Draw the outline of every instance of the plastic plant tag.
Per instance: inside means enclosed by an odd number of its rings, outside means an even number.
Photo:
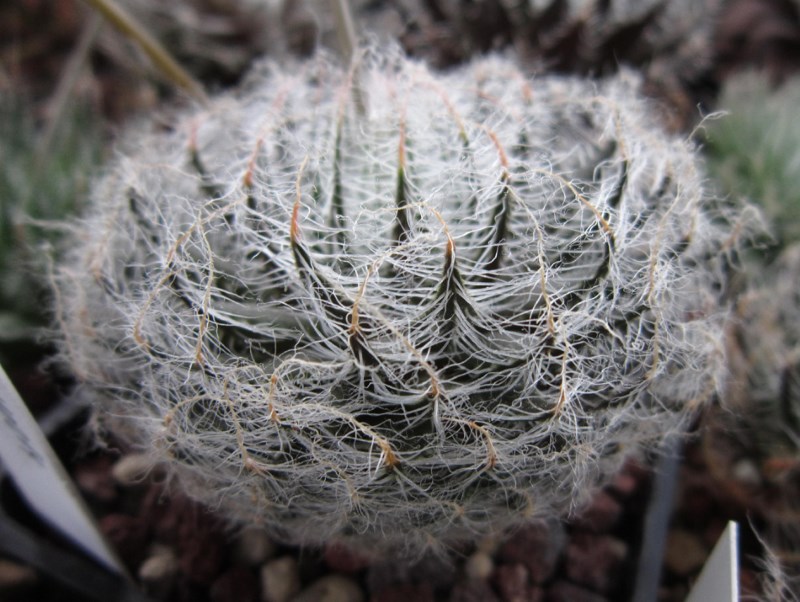
[[[92,518],[70,479],[35,420],[0,365],[0,458],[4,467],[13,479],[19,491],[33,510],[103,565],[116,573],[124,574],[124,570],[96,527]]]
[[[686,602],[737,602],[739,598],[738,551],[738,525],[734,522],[730,522],[717,543],[689,595]]]

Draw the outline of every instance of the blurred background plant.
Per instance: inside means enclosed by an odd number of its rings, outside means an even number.
[[[5,364],[23,360],[25,348],[32,354],[41,327],[47,322],[46,299],[47,282],[40,247],[58,234],[53,228],[42,227],[42,222],[63,219],[76,213],[87,188],[88,181],[100,162],[102,154],[103,126],[84,103],[69,107],[56,124],[49,126],[33,116],[28,109],[29,97],[17,91],[0,90],[0,360]]]
[[[800,120],[797,115],[800,104],[800,77],[790,78],[776,90],[764,72],[745,72],[729,79],[721,91],[718,106],[726,115],[709,123],[705,143],[710,171],[725,194],[747,197],[761,205],[773,228],[778,248],[800,239]]]
[[[401,0],[392,3],[372,0],[353,0],[355,12],[365,31],[380,32],[383,37],[399,40],[408,53],[440,68],[448,68],[488,52],[513,50],[528,71],[567,73],[595,76],[613,73],[621,67],[635,68],[645,76],[649,93],[663,100],[673,128],[680,128],[698,117],[697,103],[709,101],[714,89],[712,78],[714,31],[722,0],[645,0],[637,2],[628,0]],[[334,36],[332,18],[322,8],[327,0],[304,0],[320,17],[320,36],[323,41]]]
[[[744,71],[728,78],[720,93],[717,107],[723,116],[708,121],[704,140],[709,172],[723,196],[746,197],[762,207],[773,237],[760,251],[749,254],[744,275],[733,292],[738,297],[728,340],[729,381],[720,405],[705,421],[703,452],[712,474],[726,495],[748,513],[761,536],[769,558],[767,576],[774,576],[775,583],[795,581],[800,574],[800,455],[800,122],[797,118],[797,108],[800,104],[800,77],[776,77],[774,70],[765,69]]]
[[[703,433],[703,454],[712,476],[720,487],[720,495],[733,505],[738,506],[751,522],[771,556],[770,570],[763,574],[793,582],[800,577],[800,475],[800,285],[800,243],[795,242],[783,249],[775,260],[750,261],[747,287],[739,296],[728,339],[728,382],[720,405],[705,417]]]

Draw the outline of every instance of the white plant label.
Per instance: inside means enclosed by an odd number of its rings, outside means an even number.
[[[738,525],[734,522],[730,522],[717,543],[705,565],[686,602],[739,602],[738,548]]]
[[[114,554],[96,527],[93,520],[65,470],[33,417],[0,365],[0,457],[5,468],[13,479],[18,489],[33,510],[105,566],[117,573],[125,573]]]

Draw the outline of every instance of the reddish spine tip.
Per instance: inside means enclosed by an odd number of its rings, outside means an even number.
[[[293,209],[290,227],[290,239],[292,243],[296,242],[299,238],[299,213],[300,205],[299,200],[295,202]]]
[[[398,164],[400,169],[404,169],[406,161],[405,150],[405,132],[404,127],[401,126],[400,140],[398,147]]]

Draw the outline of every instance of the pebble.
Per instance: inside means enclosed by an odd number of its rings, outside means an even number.
[[[362,602],[366,599],[364,593],[358,584],[352,579],[342,575],[334,574],[329,574],[319,579],[291,600],[294,602]]]
[[[147,558],[148,526],[144,519],[120,513],[112,513],[101,518],[99,522],[100,530],[116,552],[127,566],[139,566]]]
[[[444,591],[450,589],[459,577],[457,573],[455,564],[448,559],[435,555],[428,555],[413,564],[384,559],[382,561],[371,563],[366,572],[365,581],[366,588],[373,602],[376,593],[389,592],[396,590],[396,586],[414,586],[418,584],[434,590]],[[416,602],[422,602],[425,598],[423,593],[419,597],[410,596]],[[407,602],[405,598],[400,597],[401,602]]]
[[[227,554],[225,534],[217,520],[212,513],[192,511],[192,513],[181,516],[178,526],[178,539],[176,545],[178,552],[181,573],[191,582],[196,585],[201,585],[208,589],[219,574],[226,561]]]
[[[38,578],[36,571],[29,566],[8,560],[0,559],[0,598],[2,598],[3,591],[22,589],[32,586],[37,582]]]
[[[263,564],[270,559],[275,556],[277,549],[275,544],[264,530],[259,528],[251,527],[245,529],[238,533],[233,545],[233,556],[237,564],[248,566],[258,566]]]
[[[547,602],[607,602],[607,599],[601,595],[574,584],[564,581],[560,581],[551,586],[548,590],[547,594]]]
[[[642,486],[645,486],[652,482],[653,476],[653,470],[647,463],[643,463],[635,459],[631,459],[626,461],[618,475],[626,475],[622,478],[622,482],[615,482],[610,488],[621,495],[625,493],[619,487],[626,481],[629,476],[636,484],[633,491],[627,493],[633,493]]]
[[[252,570],[246,567],[238,566],[229,569],[214,580],[209,590],[209,594],[210,602],[256,602],[259,598],[259,589],[258,578]]]
[[[623,508],[621,504],[608,493],[604,491],[599,491],[594,496],[589,504],[582,510],[577,518],[572,522],[576,526],[597,533],[607,533],[613,528],[621,516]]]
[[[531,599],[536,599],[531,595],[532,588],[529,587],[528,571],[525,566],[519,563],[498,566],[493,575],[493,582],[501,597],[504,602],[526,602]],[[542,594],[541,590],[538,589],[540,597]]]
[[[734,464],[732,471],[732,475],[738,482],[751,487],[759,487],[761,484],[761,473],[753,460],[749,458],[743,458]]]
[[[554,521],[550,522],[541,521],[522,528],[511,536],[502,546],[499,551],[499,558],[505,563],[511,564],[518,563],[522,564],[527,568],[531,582],[535,584],[545,583],[555,572],[559,560],[567,541],[567,537],[563,524]]]
[[[481,551],[477,551],[470,556],[466,561],[464,567],[466,575],[469,579],[476,580],[485,580],[489,578],[494,570],[494,562],[490,555]]]
[[[703,566],[709,554],[708,550],[699,536],[689,531],[681,529],[673,529],[668,536],[664,559],[665,566],[676,575],[684,577],[691,575]]]
[[[300,580],[298,567],[296,559],[291,556],[284,556],[272,560],[263,565],[260,573],[262,589],[262,602],[287,602],[300,592]]]
[[[177,574],[179,566],[177,558],[174,550],[166,546],[160,545],[155,545],[150,551],[147,557],[139,567],[138,572],[138,577],[143,583],[150,584],[162,583],[171,579]]]
[[[449,602],[500,602],[498,597],[486,581],[479,581],[471,580],[457,583],[453,588],[448,599]]]
[[[430,584],[411,584],[407,583],[390,586],[375,592],[370,595],[370,602],[435,602],[434,590]]]
[[[617,580],[628,552],[628,547],[625,542],[609,535],[597,535],[589,533],[575,533],[567,549],[566,556],[566,576],[573,582],[579,584],[599,593],[607,593],[612,586]]]
[[[323,553],[324,561],[328,568],[335,572],[349,574],[356,574],[371,565],[371,558],[367,555],[361,553],[352,547],[338,542],[326,545]]]
[[[632,496],[639,486],[639,479],[630,471],[623,469],[613,479],[609,486],[609,489],[622,498],[626,498]]]
[[[80,490],[96,500],[105,503],[109,503],[115,500],[118,495],[113,479],[109,476],[109,468],[111,464],[111,459],[105,455],[79,463],[75,468],[73,477]]]
[[[482,538],[476,543],[476,550],[487,553],[491,556],[495,555],[502,541],[497,535],[490,535]]]
[[[119,484],[123,486],[132,486],[143,483],[153,466],[153,462],[146,454],[126,454],[115,462],[111,469],[111,474],[114,480]]]
[[[149,548],[147,556],[139,566],[137,574],[144,590],[148,595],[160,600],[168,598],[176,586],[179,569],[178,557],[173,549],[163,545],[155,544]]]
[[[707,522],[709,517],[714,516],[717,511],[716,492],[712,489],[712,485],[707,476],[684,469],[681,473],[680,480],[681,488],[679,505],[684,522],[692,528],[702,529]]]

